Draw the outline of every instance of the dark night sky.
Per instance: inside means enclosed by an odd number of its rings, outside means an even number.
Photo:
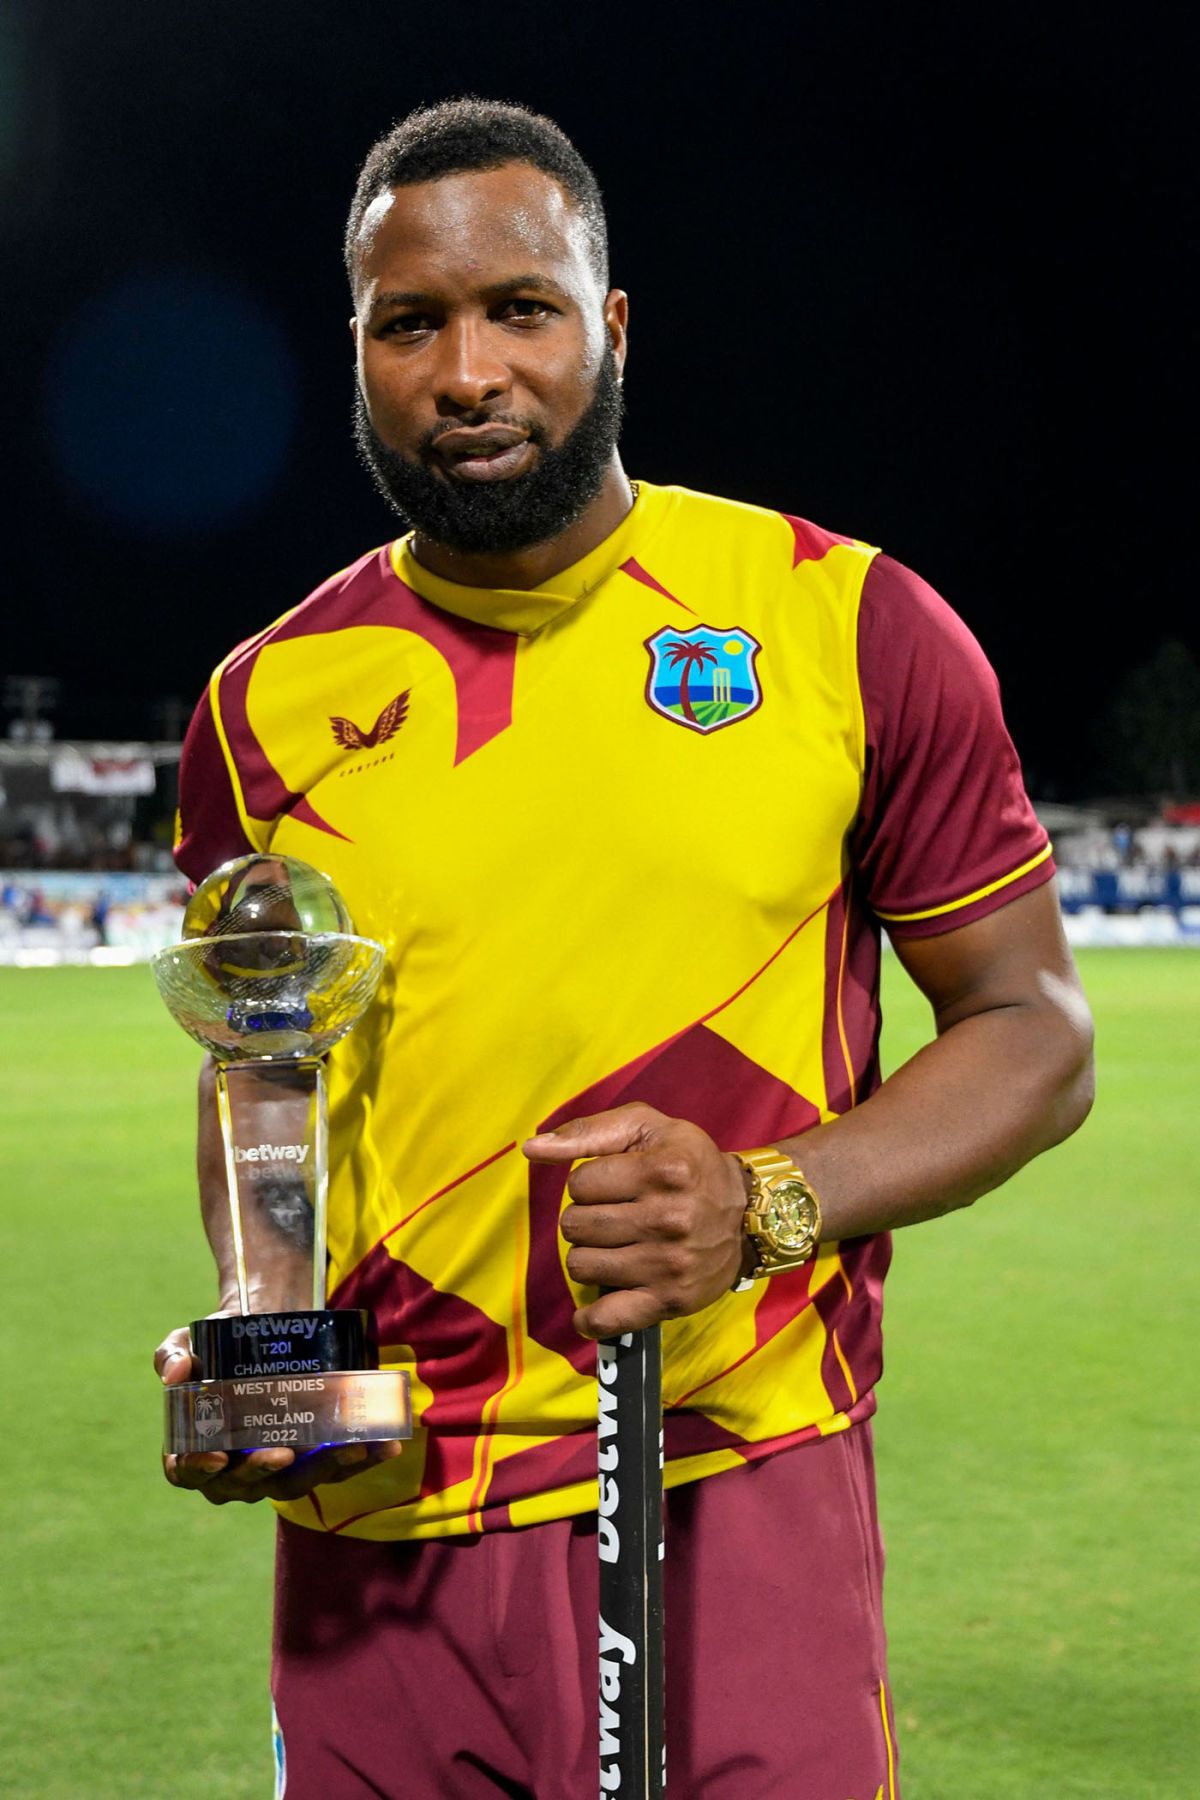
[[[1185,303],[1181,275],[1190,96],[1180,46],[1138,8],[1119,37],[1100,35],[1097,9],[1075,6],[745,6],[718,10],[447,0],[426,10],[347,0],[306,6],[8,0],[0,30],[0,215],[7,289],[4,401],[11,437],[4,672],[54,674],[64,683],[59,729],[132,735],[148,731],[156,697],[194,698],[215,659],[393,529],[355,460],[348,430],[351,366],[340,236],[355,173],[373,137],[413,104],[468,90],[523,101],[555,115],[596,167],[610,208],[614,280],[632,294],[625,458],[631,472],[785,508],[882,545],[932,580],[968,620],[997,666],[1034,791],[1082,794],[1096,783],[1095,728],[1120,677],[1167,635],[1194,639],[1194,604],[1175,551],[1189,518],[1180,456]]]

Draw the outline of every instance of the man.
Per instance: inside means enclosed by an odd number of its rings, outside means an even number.
[[[603,211],[593,175],[554,125],[514,107],[464,100],[413,114],[372,149],[346,231],[357,359],[357,440],[368,469],[414,531],[350,567],[226,659],[195,714],[182,764],[180,864],[194,878],[251,847],[305,858],[333,876],[359,929],[387,943],[390,974],[371,1015],[334,1056],[330,1290],[335,1303],[374,1306],[388,1360],[409,1367],[422,1430],[404,1451],[179,1458],[167,1478],[219,1502],[270,1498],[282,1504],[273,1684],[290,1799],[595,1791],[595,1338],[665,1319],[668,1770],[679,1795],[848,1800],[897,1792],[870,1445],[889,1231],[966,1205],[1080,1124],[1090,1101],[1089,1023],[1057,918],[1049,846],[1027,802],[990,671],[966,630],[919,579],[870,547],[778,513],[627,479],[617,454],[628,298],[608,283]],[[880,1087],[876,1057],[880,919],[935,1012],[937,1039]],[[228,1307],[232,1289],[219,1154],[207,1085],[200,1115],[202,1201]],[[168,1383],[190,1374],[186,1334],[174,1333],[156,1359]]]

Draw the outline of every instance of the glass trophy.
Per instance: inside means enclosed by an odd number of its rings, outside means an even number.
[[[295,858],[253,853],[220,866],[194,891],[184,915],[183,941],[158,952],[151,963],[159,991],[174,1019],[214,1057],[239,1307],[238,1314],[199,1319],[189,1327],[200,1379],[165,1389],[167,1452],[240,1451],[282,1446],[302,1453],[321,1446],[407,1438],[412,1432],[407,1372],[378,1368],[373,1321],[365,1310],[326,1308],[326,1212],[328,1181],[328,1125],[324,1054],[353,1028],[373,998],[385,963],[381,945],[354,934],[346,906],[328,876]]]

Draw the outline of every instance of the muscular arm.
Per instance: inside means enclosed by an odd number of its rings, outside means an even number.
[[[1003,1183],[1030,1159],[1068,1137],[1085,1119],[1092,1099],[1091,1019],[1062,930],[1054,889],[1046,885],[960,931],[896,943],[899,959],[932,1006],[938,1036],[895,1072],[863,1106],[786,1145],[821,1197],[825,1237],[839,1239],[912,1224],[962,1207]]]
[[[781,1145],[799,1163],[822,1201],[824,1239],[833,1241],[915,1223],[969,1204],[1078,1127],[1091,1106],[1091,1020],[1065,943],[1053,888],[1045,886],[956,931],[897,945],[904,966],[931,1003],[938,1035],[855,1111]],[[569,1177],[570,1205],[561,1219],[573,1279],[616,1290],[579,1309],[575,1325],[585,1336],[602,1336],[699,1310],[727,1291],[747,1256],[740,1225],[746,1194],[741,1166],[696,1126],[634,1103],[528,1141],[530,1159],[559,1162],[591,1157]]]

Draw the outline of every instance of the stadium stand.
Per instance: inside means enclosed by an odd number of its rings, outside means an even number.
[[[1200,943],[1200,807],[1166,806],[1152,817],[1133,823],[1139,814],[1111,801],[1084,809],[1046,807],[1038,810],[1054,839],[1060,895],[1071,941],[1080,944],[1127,943]]]
[[[140,961],[177,937],[187,888],[172,865],[170,850],[180,749],[178,742],[68,742],[42,737],[0,740],[0,965],[37,966],[58,963],[118,964]],[[1053,839],[1068,935],[1075,944],[1200,944],[1200,805],[1151,806],[1117,799],[1082,807],[1039,805],[1038,813]]]
[[[186,887],[172,865],[170,850],[180,744],[64,742],[43,738],[0,741],[0,965],[37,966],[59,963],[117,964],[145,960],[161,945],[177,939]]]

